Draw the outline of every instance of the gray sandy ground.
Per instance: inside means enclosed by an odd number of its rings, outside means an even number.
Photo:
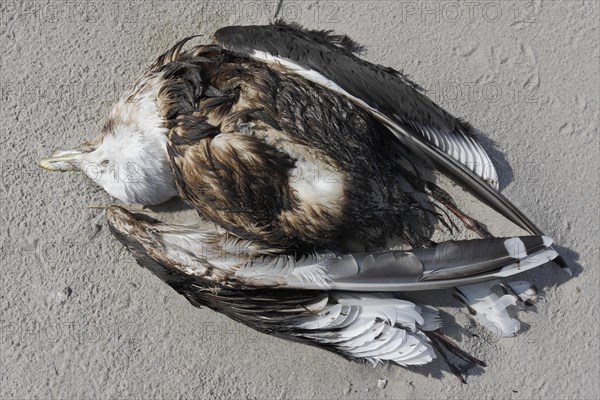
[[[193,1],[76,2],[64,1],[1,2],[1,47],[1,195],[0,398],[378,398],[542,398],[599,399],[598,231],[599,3],[595,1],[474,2],[304,1],[222,3]],[[83,206],[115,202],[79,173],[50,174],[35,168],[35,161],[57,148],[73,146],[96,134],[111,104],[159,53],[190,33],[208,36],[222,25],[268,23],[275,14],[309,26],[347,33],[367,47],[366,59],[405,70],[444,107],[470,121],[488,137],[483,141],[498,162],[503,192],[560,245],[561,254],[578,264],[575,279],[568,280],[557,267],[549,266],[525,276],[544,288],[544,300],[531,311],[517,313],[524,324],[521,336],[501,340],[483,333],[448,293],[420,296],[436,305],[448,303],[447,332],[490,366],[469,376],[469,385],[460,385],[440,362],[421,368],[384,367],[375,369],[346,361],[333,354],[255,333],[208,309],[197,310],[135,262],[108,232],[102,211]],[[177,204],[163,208],[177,214]]]

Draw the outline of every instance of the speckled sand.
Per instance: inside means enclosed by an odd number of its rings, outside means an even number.
[[[577,264],[572,280],[552,265],[525,276],[544,288],[544,300],[532,312],[518,312],[526,330],[517,338],[500,340],[483,334],[447,292],[420,296],[425,301],[449,305],[448,333],[490,366],[469,377],[469,385],[460,385],[441,362],[413,370],[396,367],[373,368],[348,362],[328,352],[258,334],[208,309],[198,310],[136,263],[108,232],[102,210],[83,208],[87,205],[108,204],[114,201],[78,173],[50,174],[38,169],[34,161],[58,148],[74,146],[97,133],[112,103],[160,53],[185,36],[202,33],[207,39],[219,26],[270,22],[276,11],[276,1],[232,3],[180,1],[92,2],[57,1],[1,2],[1,232],[0,399],[48,398],[89,399],[118,398],[542,398],[599,399],[598,301],[599,297],[598,217],[599,17],[600,3],[572,1],[393,2],[389,1],[283,1],[277,14],[308,26],[346,33],[367,47],[366,59],[404,70],[449,111],[470,121],[490,138],[483,142],[497,159],[503,192],[558,243],[563,256]],[[463,324],[482,338],[468,338],[453,322]]]

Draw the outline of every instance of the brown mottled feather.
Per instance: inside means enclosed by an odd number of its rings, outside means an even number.
[[[293,161],[274,148],[251,136],[237,133],[221,133],[215,137],[201,138],[190,144],[176,144],[177,132],[182,129],[174,129],[171,134],[173,145],[169,148],[178,187],[183,197],[194,205],[202,215],[218,223],[231,232],[247,239],[264,240],[266,236],[277,235],[275,225],[280,213],[293,207],[294,200],[287,181],[287,173],[293,166]],[[286,238],[272,238],[272,240],[281,241]]]
[[[432,228],[426,209],[400,187],[402,176],[418,181],[412,172],[399,170],[398,164],[387,147],[385,129],[362,110],[347,100],[298,76],[277,72],[262,63],[239,57],[213,46],[200,46],[181,53],[183,41],[157,60],[153,67],[154,74],[162,74],[163,81],[158,100],[159,107],[169,129],[170,153],[180,195],[194,206],[200,214],[242,238],[256,241],[270,247],[311,251],[318,248],[342,248],[351,241],[363,242],[367,247],[383,245],[385,237],[395,234],[414,246],[428,244]],[[313,183],[307,174],[316,174]]]

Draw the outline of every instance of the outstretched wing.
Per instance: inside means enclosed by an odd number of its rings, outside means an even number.
[[[278,24],[266,26],[233,26],[220,29],[212,36],[215,43],[231,51],[266,62],[281,70],[294,73],[344,95],[369,112],[392,132],[396,139],[415,152],[435,162],[439,168],[461,183],[484,201],[513,222],[532,234],[541,236],[541,231],[519,210],[507,199],[497,191],[497,174],[488,155],[472,136],[472,127],[446,112],[421,93],[418,87],[398,71],[366,62],[352,53],[358,47],[346,37],[334,36],[326,31],[311,31],[302,29],[297,26]]]

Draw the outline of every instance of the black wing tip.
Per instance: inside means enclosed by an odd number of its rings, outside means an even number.
[[[562,270],[571,277],[573,277],[573,270],[563,257],[559,255],[553,260],[561,269]]]

